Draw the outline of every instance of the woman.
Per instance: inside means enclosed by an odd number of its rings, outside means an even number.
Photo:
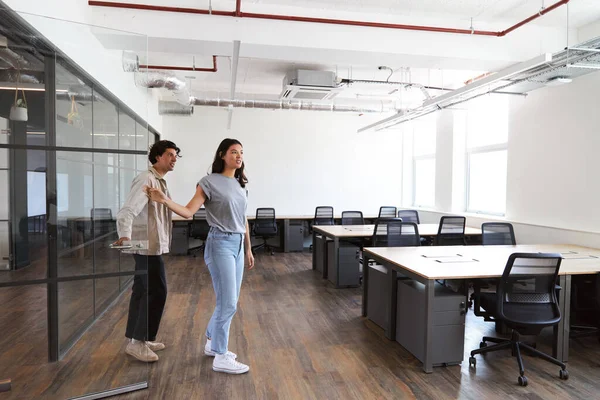
[[[244,173],[243,150],[241,143],[234,139],[223,139],[215,154],[211,174],[204,177],[197,183],[195,195],[186,206],[179,205],[168,198],[159,190],[147,188],[147,194],[151,200],[164,204],[175,213],[185,218],[191,218],[204,203],[207,213],[207,220],[211,228],[205,245],[204,258],[210,272],[216,297],[216,306],[206,331],[207,341],[204,354],[215,357],[213,363],[213,370],[233,374],[240,374],[248,371],[250,367],[237,361],[234,353],[228,351],[228,340],[231,321],[236,311],[243,274],[244,260],[244,248],[249,269],[253,268],[254,260],[251,250],[250,233],[246,216],[247,202],[247,193],[246,185],[248,181]]]

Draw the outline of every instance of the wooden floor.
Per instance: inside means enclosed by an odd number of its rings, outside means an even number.
[[[465,347],[465,361],[462,365],[435,369],[433,374],[424,374],[418,361],[398,344],[384,339],[382,330],[361,317],[361,289],[335,289],[311,269],[311,254],[257,255],[255,270],[246,272],[238,311],[231,326],[230,349],[238,354],[239,360],[250,365],[249,374],[234,376],[211,371],[212,359],[203,355],[204,331],[214,305],[214,297],[209,274],[201,257],[167,257],[166,262],[168,271],[169,293],[159,337],[169,347],[158,353],[161,360],[149,366],[134,360],[123,353],[126,342],[123,336],[126,319],[128,295],[123,296],[93,327],[61,363],[47,364],[42,361],[43,345],[34,344],[36,358],[27,359],[27,346],[22,343],[11,348],[10,357],[5,352],[0,359],[0,380],[6,372],[13,378],[13,392],[0,394],[0,400],[18,398],[65,398],[149,379],[150,388],[118,397],[122,399],[473,399],[537,399],[600,398],[600,346],[595,338],[571,340],[570,380],[558,380],[558,368],[539,359],[525,356],[526,373],[530,386],[523,388],[517,385],[518,368],[509,351],[478,357],[477,371],[468,368],[468,352],[477,347],[483,334],[494,335],[493,325],[482,321],[468,312]],[[538,348],[550,351],[551,338],[549,332],[540,339]],[[38,317],[44,317],[38,294],[29,300],[39,308]],[[26,301],[28,297],[12,288],[14,301]],[[7,368],[6,363],[16,359],[19,367]],[[12,324],[5,318],[0,320],[4,332],[6,323]],[[3,310],[11,307],[10,303],[3,302]],[[9,345],[0,339],[3,346]]]

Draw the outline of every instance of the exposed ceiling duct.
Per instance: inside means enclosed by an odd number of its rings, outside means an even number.
[[[148,88],[165,88],[173,92],[177,102],[185,106],[189,106],[193,104],[193,98],[190,94],[190,91],[185,82],[175,76],[174,74],[161,71],[139,71],[139,61],[137,55],[130,52],[123,52],[122,62],[123,68],[125,72],[134,72],[134,81],[136,86]]]
[[[523,63],[517,64],[473,82],[456,90],[425,100],[422,105],[416,108],[398,113],[398,114],[359,129],[358,132],[385,129],[473,99],[489,93],[502,91],[510,87],[512,92],[524,93],[548,85],[556,84],[557,77],[564,81],[589,73],[600,68],[600,38],[596,38],[572,48],[553,54],[545,54]]]
[[[17,82],[18,79],[22,83],[35,84],[39,84],[43,79],[43,74],[34,72],[22,72],[19,74],[18,70],[12,69],[5,69],[0,71],[0,82]]]
[[[347,100],[349,101],[322,101],[318,102],[312,101],[309,102],[300,100],[250,100],[234,99],[208,98],[194,98],[194,105],[199,106],[207,106],[227,108],[233,107],[261,109],[282,110],[322,111],[331,112],[364,113],[378,113],[397,112],[398,109],[394,101],[372,101],[366,102]],[[159,104],[159,114],[164,115],[191,115],[192,112],[187,113],[183,108],[177,107],[178,103],[161,101]]]
[[[158,114],[161,115],[184,116],[191,116],[194,111],[194,106],[185,106],[177,102],[171,101],[166,101],[160,100],[158,104]]]

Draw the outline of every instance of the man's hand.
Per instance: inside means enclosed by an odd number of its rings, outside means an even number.
[[[113,243],[113,246],[123,246],[124,244],[124,242],[130,242],[131,240],[130,238],[126,237],[122,237]]]
[[[246,254],[246,259],[248,267],[248,269],[253,269],[254,265],[254,258],[251,249],[249,249]]]

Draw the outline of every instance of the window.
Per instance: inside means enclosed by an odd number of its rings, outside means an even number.
[[[436,120],[432,117],[428,117],[413,122],[413,206],[432,207],[435,205],[435,168],[436,162],[435,158],[436,154]]]
[[[500,215],[504,215],[506,210],[507,151],[508,125],[508,100],[506,96],[484,96],[469,103],[467,112],[466,187],[466,211],[473,212]]]

